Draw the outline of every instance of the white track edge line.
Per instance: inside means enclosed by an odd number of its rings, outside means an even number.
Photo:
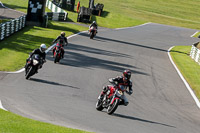
[[[2,109],[6,111],[9,111],[5,109],[2,104],[1,99],[0,102],[0,109]]]
[[[20,73],[24,71],[26,69],[24,68],[23,68],[19,70],[14,72],[5,72],[5,71],[2,73],[15,74]],[[66,38],[69,39],[73,37],[82,33],[89,32],[87,31],[83,31],[72,35]],[[47,53],[57,44],[54,43],[53,45],[48,48],[45,52]]]
[[[139,25],[131,27],[120,28],[116,28],[115,30],[119,30],[123,29],[134,28],[143,26],[149,24],[153,23],[152,22],[149,22]]]
[[[171,49],[175,46],[172,46],[172,47],[168,49],[168,55],[170,60],[177,72],[180,77],[184,83],[186,87],[192,96],[195,101],[197,106],[198,106],[199,109],[200,107],[200,103],[198,99],[194,93],[192,89],[187,82],[177,67],[173,61],[170,54]]]
[[[191,37],[192,37],[197,33],[200,31],[196,31],[195,33],[190,36]]]
[[[152,23],[150,22],[146,23],[145,23],[141,25],[130,27],[122,28],[118,28],[114,30],[126,29],[130,28],[134,28],[146,25]],[[4,73],[15,74],[23,72],[25,69],[23,68],[19,70],[14,72],[2,72]],[[81,31],[81,32],[74,34],[66,38],[68,39],[73,37],[82,33],[85,33],[89,31]],[[54,44],[48,48],[45,52],[48,53],[51,48],[52,50],[52,46],[53,47],[57,44]],[[0,3],[1,5],[1,1]]]

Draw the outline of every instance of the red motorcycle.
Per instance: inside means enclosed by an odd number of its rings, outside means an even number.
[[[89,30],[90,35],[90,39],[91,39],[95,38],[93,37],[96,36],[97,30],[93,25]]]
[[[118,106],[119,105],[123,105],[124,103],[123,96],[125,91],[126,92],[128,90],[125,90],[128,88],[123,85],[108,85],[108,89],[109,88],[107,92],[105,93],[102,91],[98,98],[96,105],[96,109],[100,111],[101,111],[105,108],[107,109],[107,113],[110,115],[114,113]]]
[[[53,52],[53,55],[55,59],[54,58],[54,63],[59,62],[61,58],[62,50],[63,47],[61,45],[57,44],[56,44],[55,48],[53,50],[54,54]]]

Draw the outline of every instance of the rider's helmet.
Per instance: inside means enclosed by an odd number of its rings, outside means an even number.
[[[96,21],[93,21],[93,24],[96,24]]]
[[[61,32],[61,36],[64,37],[65,37],[65,32]]]
[[[130,80],[131,76],[131,71],[129,70],[124,70],[123,73],[122,77],[123,75],[123,80],[126,81]]]
[[[40,46],[40,50],[42,53],[45,52],[46,48],[47,48],[45,44],[41,44]]]

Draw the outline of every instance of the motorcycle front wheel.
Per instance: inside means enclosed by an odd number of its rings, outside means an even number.
[[[30,67],[26,69],[28,69],[26,75],[26,79],[30,79],[28,78],[33,75],[35,72],[34,68],[30,66]]]
[[[98,99],[96,104],[96,108],[98,111],[102,111],[103,110],[103,106],[101,105],[103,105],[103,101],[100,99]]]
[[[54,63],[59,62],[60,58],[58,54],[56,54],[54,61]]]
[[[115,99],[113,103],[114,104],[109,105],[109,106],[107,110],[107,114],[109,114],[110,115],[114,113],[117,108],[119,104],[119,99]]]
[[[90,39],[93,39],[94,36],[94,32],[91,31],[90,34]]]

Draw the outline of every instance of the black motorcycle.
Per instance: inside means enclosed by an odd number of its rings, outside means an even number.
[[[28,79],[32,76],[37,73],[38,69],[40,69],[42,66],[44,62],[42,58],[39,56],[41,55],[35,54],[31,57],[33,58],[29,58],[26,64],[25,69],[25,75],[26,79]]]

